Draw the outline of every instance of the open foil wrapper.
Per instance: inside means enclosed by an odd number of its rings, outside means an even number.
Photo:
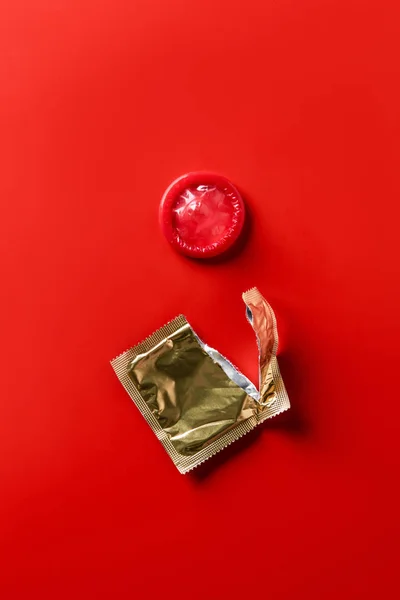
[[[113,367],[119,379],[181,473],[185,473],[197,466],[264,421],[288,409],[290,404],[280,373],[276,357],[278,338],[275,316],[270,306],[257,289],[253,288],[243,294],[247,318],[255,332],[259,349],[259,390],[227,359],[217,351],[206,344],[197,336],[184,316],[179,316],[158,330],[145,340],[111,361]]]

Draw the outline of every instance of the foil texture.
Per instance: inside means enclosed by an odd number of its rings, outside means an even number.
[[[259,350],[259,389],[226,358],[199,338],[185,318],[181,315],[157,331],[143,342],[110,361],[118,377],[181,473],[185,473],[203,462],[265,420],[282,412],[291,406],[280,374],[276,356],[278,337],[275,317],[271,307],[255,287],[243,294],[247,318],[255,332]]]

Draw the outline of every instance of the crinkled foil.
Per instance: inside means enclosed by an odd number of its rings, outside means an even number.
[[[201,341],[183,316],[178,317],[160,329],[144,341],[116,358],[111,363],[118,377],[181,473],[186,473],[265,420],[289,408],[290,404],[279,370],[276,358],[278,340],[275,316],[270,306],[254,287],[243,295],[247,317],[255,332],[259,349],[259,365],[260,375],[259,390],[222,355]]]

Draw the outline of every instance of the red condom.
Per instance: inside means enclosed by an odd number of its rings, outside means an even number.
[[[182,176],[173,182],[167,189],[161,201],[159,214],[160,226],[166,238],[175,249],[190,257],[199,258],[208,258],[216,256],[232,247],[242,231],[245,215],[244,203],[238,191],[228,179],[217,174],[194,172]]]

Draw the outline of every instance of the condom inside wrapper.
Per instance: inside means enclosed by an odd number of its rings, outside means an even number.
[[[271,308],[255,287],[242,295],[246,306],[246,315],[256,334],[259,350],[260,385],[258,389],[224,356],[200,340],[184,316],[179,316],[142,342],[116,358],[111,363],[119,379],[181,473],[188,472],[267,419],[288,409],[290,404],[280,373],[276,357],[278,340],[275,316]]]

